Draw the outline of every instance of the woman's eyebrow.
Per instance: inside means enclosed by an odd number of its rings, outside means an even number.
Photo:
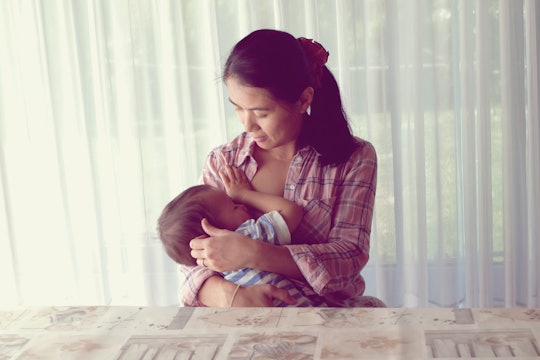
[[[258,111],[268,111],[271,109],[264,107],[251,107],[253,108],[248,108],[245,110]],[[241,108],[241,106],[240,106],[233,101],[229,98],[228,97],[228,101],[233,105],[236,107]]]

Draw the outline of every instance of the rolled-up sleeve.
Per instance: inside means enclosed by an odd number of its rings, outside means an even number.
[[[287,246],[294,260],[312,289],[319,295],[338,293],[344,298],[362,295],[365,288],[365,283],[360,273],[369,259],[370,237],[376,188],[377,162],[375,150],[370,143],[364,142],[362,147],[354,153],[350,160],[343,166],[328,169],[312,174],[304,170],[304,179],[300,176],[295,187],[297,197],[304,200],[294,199],[298,202],[302,201],[306,204],[304,221],[295,235],[294,244]]]
[[[212,276],[223,276],[219,273],[215,272],[206,268],[197,266],[198,267],[179,265],[178,272],[179,270],[179,297],[181,306],[187,306],[200,307],[205,305],[198,300],[198,292],[204,282]]]
[[[198,266],[191,266],[179,265],[178,271],[179,279],[179,288],[178,293],[179,301],[182,306],[206,306],[198,300],[198,293],[204,282],[212,276],[217,276],[224,277],[221,273],[215,272],[206,268]],[[230,144],[227,146],[220,146],[212,150],[208,156],[203,169],[201,178],[201,182],[224,190],[224,186],[219,176],[219,170],[223,169],[224,163],[236,165],[243,160],[231,157],[235,150],[238,146]],[[244,140],[244,137],[239,137],[238,141]]]

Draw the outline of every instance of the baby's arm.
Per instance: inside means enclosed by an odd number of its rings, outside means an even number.
[[[228,195],[236,202],[244,204],[254,208],[264,213],[267,213],[276,210],[281,214],[288,226],[291,233],[296,229],[303,217],[303,208],[295,203],[282,197],[264,193],[253,190],[250,183],[242,170],[227,165],[224,171],[219,173],[226,189]]]

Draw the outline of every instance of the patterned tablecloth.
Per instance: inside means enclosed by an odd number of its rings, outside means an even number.
[[[42,308],[8,309],[0,310],[0,359],[270,359],[376,359],[477,358],[540,359],[540,309],[503,308],[489,309],[392,308],[352,309],[318,308],[234,308],[230,309],[159,307],[48,307]]]

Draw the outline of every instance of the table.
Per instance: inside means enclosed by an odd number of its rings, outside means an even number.
[[[479,358],[540,359],[540,309],[506,308],[484,309],[404,308],[205,308],[96,306],[52,307],[9,309],[0,310],[0,359],[253,359],[421,359],[436,358],[453,359],[463,357]]]

